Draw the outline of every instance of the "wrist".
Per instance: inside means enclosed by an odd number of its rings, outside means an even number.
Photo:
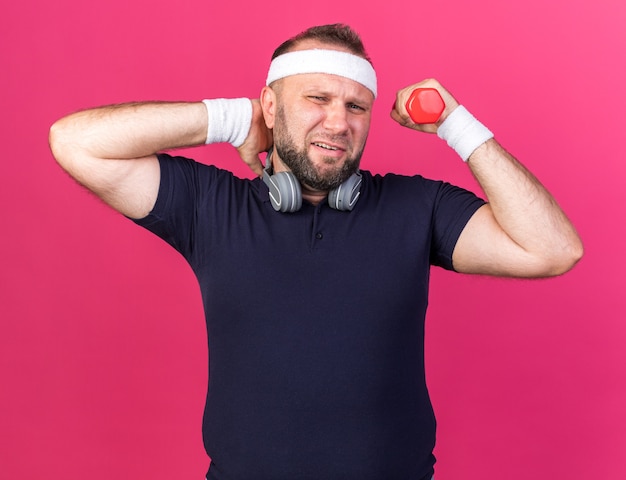
[[[205,143],[208,144],[226,142],[238,147],[243,144],[248,135],[252,121],[252,102],[247,98],[226,99],[221,98],[219,99],[205,99],[203,102],[207,108],[208,122],[207,135]]]
[[[466,163],[470,156],[476,149],[494,136],[490,130],[480,122],[463,106],[458,106],[444,121],[437,129],[437,135],[448,143],[449,146],[454,149]]]

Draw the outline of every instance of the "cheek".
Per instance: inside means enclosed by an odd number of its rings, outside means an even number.
[[[360,144],[364,144],[366,140],[369,133],[369,125],[370,127],[369,121],[359,121],[361,120],[352,122],[351,127],[351,132],[352,130],[354,140]]]
[[[309,133],[314,131],[318,128],[321,128],[323,121],[323,115],[319,111],[312,109],[304,109],[297,114],[294,118],[293,124],[299,131]]]
[[[282,132],[287,134],[291,139],[297,142],[307,141],[307,139],[315,133],[317,125],[319,125],[319,121],[314,116],[306,112],[299,112],[298,114],[290,116],[288,121],[282,122]]]

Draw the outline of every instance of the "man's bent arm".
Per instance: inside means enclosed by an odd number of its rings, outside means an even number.
[[[199,145],[205,143],[209,121],[204,103],[182,103],[150,102],[110,106],[77,112],[56,122],[50,129],[50,146],[56,160],[71,176],[116,210],[132,218],[141,218],[147,215],[154,205],[158,192],[160,172],[155,153],[164,150]]]
[[[573,226],[555,200],[539,181],[495,140],[491,139],[477,148],[469,158],[468,164],[490,203],[478,210],[469,222],[458,240],[453,257],[455,267],[459,272],[521,277],[544,277],[562,274],[571,269],[583,255],[583,245]]]
[[[458,239],[453,255],[453,264],[457,272],[516,277],[544,277],[562,274],[572,268],[583,255],[582,243],[573,226],[551,195],[532,174],[492,138],[476,148],[469,156],[468,163],[474,175],[490,202],[478,210],[471,218]],[[435,80],[429,79],[398,91],[396,104],[391,113],[392,118],[402,125],[422,132],[437,133],[438,129],[460,104]],[[436,88],[444,99],[445,108],[437,124],[416,124],[411,120],[404,105],[414,88]]]

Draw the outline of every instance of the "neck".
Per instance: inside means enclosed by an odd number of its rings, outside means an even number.
[[[328,195],[328,191],[323,191],[314,189],[305,184],[301,183],[302,199],[314,205],[317,205],[325,199]],[[290,170],[282,161],[276,153],[275,149],[271,154],[272,169],[276,173]]]
[[[328,191],[321,191],[315,190],[311,188],[304,184],[301,184],[302,190],[302,198],[313,205],[317,205],[325,199],[328,195]]]

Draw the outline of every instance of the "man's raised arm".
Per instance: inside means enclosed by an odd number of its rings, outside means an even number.
[[[113,208],[132,218],[141,218],[147,215],[154,205],[158,192],[160,173],[155,153],[167,149],[196,145],[204,143],[207,131],[207,118],[206,107],[201,103],[130,103],[92,109],[78,112],[57,121],[50,129],[50,144],[52,152],[58,162],[74,179],[94,193]]]
[[[439,83],[433,80],[428,80],[399,91],[392,117],[404,126],[430,133],[438,133],[451,144],[468,164],[488,199],[489,203],[478,210],[469,221],[458,239],[453,255],[454,268],[459,272],[514,277],[543,277],[559,275],[571,269],[583,255],[583,245],[573,226],[552,196],[530,172],[492,138],[490,132],[469,115]],[[412,90],[419,87],[437,88],[445,103],[445,110],[437,124],[417,125],[412,122],[404,106]],[[456,118],[445,125],[454,111]],[[442,128],[447,129],[447,133],[443,135]]]
[[[202,102],[156,102],[132,103],[108,106],[77,112],[59,120],[51,127],[49,140],[52,152],[59,164],[78,182],[93,192],[114,209],[132,218],[142,218],[150,212],[156,201],[160,178],[160,171],[156,155],[160,151],[226,141],[237,147],[242,158],[257,173],[261,174],[261,164],[258,158],[258,153],[271,147],[271,134],[265,126],[259,102],[246,99],[219,99]]]

